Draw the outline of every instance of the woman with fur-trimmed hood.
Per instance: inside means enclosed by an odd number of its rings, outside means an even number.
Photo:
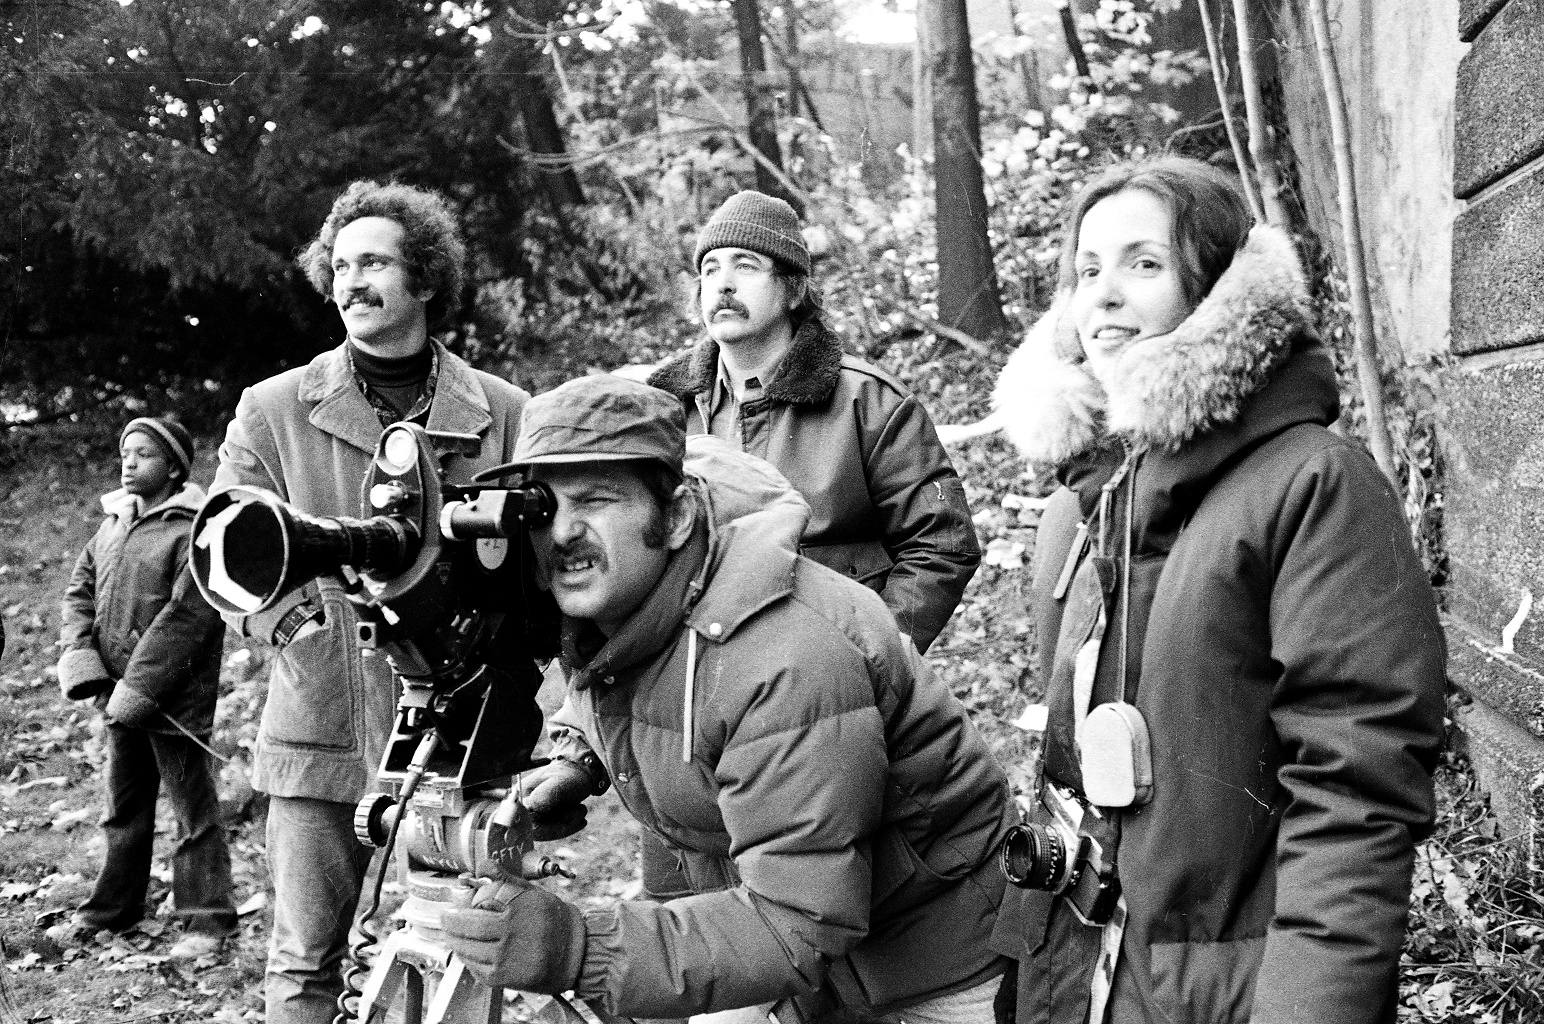
[[[1010,888],[993,940],[1019,964],[1017,1022],[1392,1022],[1415,845],[1433,824],[1432,771],[1442,732],[1445,649],[1432,591],[1409,538],[1398,497],[1360,446],[1329,431],[1339,410],[1333,362],[1310,328],[1305,283],[1290,238],[1275,227],[1254,226],[1234,182],[1206,164],[1173,158],[1113,168],[1076,197],[1063,254],[1063,296],[1004,368],[993,401],[1026,460],[1054,471],[1060,483],[1038,530],[1034,588],[1048,716],[1029,832],[1011,838],[1003,863],[1022,888]],[[1057,836],[1066,835],[1067,868],[1057,862]]]

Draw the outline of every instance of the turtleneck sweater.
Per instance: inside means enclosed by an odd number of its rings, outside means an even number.
[[[351,341],[348,345],[354,370],[374,395],[378,396],[395,411],[399,420],[405,418],[424,394],[433,363],[433,353],[427,344],[415,354],[398,358],[381,357],[366,352]]]

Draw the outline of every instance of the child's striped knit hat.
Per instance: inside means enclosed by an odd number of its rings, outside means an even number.
[[[169,457],[181,471],[181,479],[186,480],[191,476],[191,465],[194,454],[194,444],[190,433],[180,424],[169,419],[150,417],[138,417],[128,423],[120,434],[119,446],[130,433],[138,431],[151,436],[165,449]]]

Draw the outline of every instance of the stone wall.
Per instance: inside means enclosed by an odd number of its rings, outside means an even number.
[[[1455,33],[1471,45],[1457,72],[1453,190],[1462,203],[1453,231],[1452,348],[1457,360],[1443,375],[1447,403],[1442,442],[1447,455],[1446,534],[1451,570],[1446,596],[1452,679],[1476,699],[1460,716],[1474,763],[1507,830],[1524,837],[1536,858],[1544,851],[1540,791],[1544,786],[1544,418],[1544,116],[1544,0],[1461,0]]]

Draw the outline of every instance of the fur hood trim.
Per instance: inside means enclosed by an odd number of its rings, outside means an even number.
[[[1092,447],[1103,431],[1105,393],[1082,360],[1080,346],[1066,314],[1071,292],[1062,292],[1005,363],[992,394],[994,416],[1025,459],[1033,465],[1058,466]]]
[[[768,399],[793,404],[816,404],[828,400],[839,382],[843,353],[839,339],[817,319],[806,322],[795,334],[775,379],[763,394]],[[710,338],[704,338],[696,347],[670,361],[649,377],[647,383],[684,399],[710,391],[719,366],[719,345]]]
[[[1010,437],[1029,463],[1057,466],[1090,449],[1106,429],[1139,450],[1174,451],[1199,435],[1237,421],[1246,405],[1290,353],[1294,339],[1309,324],[1307,287],[1291,237],[1274,226],[1257,224],[1227,270],[1186,320],[1170,334],[1143,340],[1122,353],[1107,396],[1084,362],[1070,325],[1063,322],[1068,296],[1061,296],[1004,366],[992,400]]]

